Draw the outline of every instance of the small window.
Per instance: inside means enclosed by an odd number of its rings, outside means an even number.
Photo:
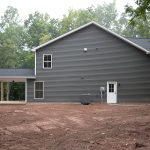
[[[109,92],[114,92],[114,84],[109,84]]]
[[[44,82],[35,82],[34,86],[35,90],[34,93],[35,91],[34,96],[37,100],[38,99],[43,99],[44,97]]]
[[[52,55],[50,54],[44,54],[43,57],[43,68],[46,69],[51,69],[52,67]]]

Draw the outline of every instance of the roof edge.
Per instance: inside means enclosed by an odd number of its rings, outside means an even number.
[[[94,24],[94,21],[90,22],[84,25],[72,30],[57,37],[47,42],[36,47],[31,50],[32,51],[34,52],[39,49],[43,47],[56,41],[71,34],[84,28],[92,24]]]
[[[22,79],[36,79],[36,76],[0,76],[0,78],[4,78],[9,79],[7,78],[12,78],[17,79],[15,78]]]
[[[114,32],[113,32],[110,30],[104,27],[93,21],[92,21],[88,23],[75,29],[64,34],[49,41],[36,47],[31,50],[34,52],[35,52],[39,49],[58,40],[63,38],[73,33],[82,29],[86,27],[88,27],[88,26],[93,24],[107,32],[113,35],[126,42],[135,47],[139,49],[147,54],[150,54],[150,51],[149,51],[138,45],[134,43],[120,35]]]
[[[135,47],[139,49],[147,54],[150,54],[150,52],[142,47],[134,43],[120,35],[116,33],[111,31],[112,30],[107,29],[104,27],[95,22],[94,23],[94,24],[107,32],[108,32],[113,35],[126,42]]]

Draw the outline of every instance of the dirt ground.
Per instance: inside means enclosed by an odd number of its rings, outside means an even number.
[[[77,104],[29,104],[25,105],[0,105],[0,150],[135,150],[133,149],[142,150],[150,150],[150,104],[136,104],[116,105],[96,104],[86,105],[88,106]]]

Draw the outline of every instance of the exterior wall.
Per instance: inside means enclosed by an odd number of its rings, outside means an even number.
[[[116,81],[121,85],[118,88],[118,102],[133,101],[150,101],[150,57],[143,52],[125,42],[106,32],[93,25],[91,25],[66,37],[56,42],[42,48],[35,53],[37,53],[36,57],[37,59],[36,63],[37,69],[36,71],[37,77],[36,81],[45,81],[44,94],[45,96],[43,100],[34,100],[34,84],[32,79],[28,83],[28,101],[39,101],[44,102],[48,101],[53,102],[76,102],[80,101],[80,94],[92,93],[92,100],[96,101],[100,101],[100,95],[99,88],[103,85],[106,89],[107,81]],[[53,60],[53,69],[43,69],[43,54],[52,54]],[[104,95],[104,99],[106,102],[106,92]],[[82,51],[85,48],[87,48],[87,52]]]
[[[36,80],[32,79],[28,79],[27,82],[27,102],[34,101],[34,81]]]

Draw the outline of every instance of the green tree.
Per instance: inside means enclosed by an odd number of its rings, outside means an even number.
[[[42,43],[46,42],[52,38],[57,37],[55,36],[59,35],[57,28],[58,22],[58,20],[56,19],[51,19],[49,15],[47,14],[42,14],[38,12],[33,13],[35,14],[29,14],[29,15],[28,19],[24,21],[24,25],[26,33],[26,43],[28,47],[30,49],[39,45]]]
[[[2,17],[1,16],[0,25],[0,67],[4,67],[2,68],[9,67],[17,67],[18,65],[18,54],[23,48],[23,27],[17,23],[20,23],[19,16],[17,9],[9,6]]]
[[[131,37],[139,37],[150,38],[150,13],[147,8],[149,7],[150,1],[149,2],[145,0],[146,1],[142,0],[140,1],[136,1],[136,2],[138,6],[135,10],[132,6],[126,6],[126,14],[124,14],[125,17],[124,18],[126,21],[126,26],[122,32],[123,37],[124,36]]]
[[[17,9],[10,6],[9,6],[4,13],[4,14],[5,15],[1,16],[0,25],[0,67],[3,68],[32,68],[34,65],[33,60],[34,62],[34,55],[30,52],[32,51],[24,51],[29,48],[25,45],[25,37],[26,39],[24,27],[21,21],[19,18],[19,14]]]
[[[17,26],[21,20],[19,20],[19,14],[17,9],[11,6],[8,6],[6,10],[7,11],[5,11],[3,16],[1,16],[0,23],[0,25],[1,31],[5,29],[5,28],[9,28],[11,26]]]
[[[71,9],[68,11],[68,15],[64,15],[63,18],[60,23],[61,24],[60,29],[60,33],[62,34],[72,30],[91,21],[93,20],[93,17],[90,11],[88,10],[83,9],[75,10]]]
[[[109,4],[104,3],[103,5],[97,5],[97,7],[92,7],[88,9],[92,10],[89,12],[91,12],[93,16],[93,20],[97,22],[101,25],[108,29],[112,30],[116,32],[118,29],[116,30],[117,27],[120,27],[118,23],[118,18],[117,20],[118,15],[116,7],[116,5],[115,0],[113,3],[109,3]]]
[[[34,53],[28,50],[26,52],[25,50],[21,52],[18,56],[18,67],[21,68],[34,68]]]
[[[119,33],[122,31],[122,27],[120,24],[119,26],[118,15],[116,8],[115,1],[112,3],[108,4],[104,3],[103,5],[97,5],[96,7],[92,6],[86,9],[82,9],[76,10],[70,9],[67,15],[64,15],[63,19],[61,20],[61,24],[60,33],[62,34],[69,31],[74,29],[91,21],[94,21],[107,28],[114,31],[115,32]]]
[[[136,18],[136,22],[137,22],[133,27],[133,25],[129,23],[127,24],[125,29],[122,31],[122,35],[128,37],[139,37],[150,38],[150,29],[149,31],[150,27],[150,15],[146,18],[148,19],[144,21],[144,20],[140,18]]]
[[[134,26],[136,23],[137,18],[138,20],[140,19],[147,20],[148,15],[150,11],[150,0],[135,0],[135,2],[137,6],[138,7],[134,8],[131,6],[127,5],[126,8],[126,13],[128,13],[131,18],[130,21]]]

